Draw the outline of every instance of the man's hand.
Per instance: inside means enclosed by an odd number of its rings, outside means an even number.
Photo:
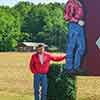
[[[85,24],[86,23],[82,20],[79,20],[78,23],[80,26],[84,26]]]

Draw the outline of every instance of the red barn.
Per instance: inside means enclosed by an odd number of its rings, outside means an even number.
[[[100,14],[99,9],[100,11],[100,0],[83,0],[85,7],[86,11],[87,9],[86,22],[86,29],[87,45],[87,52],[84,60],[83,67],[87,69],[89,73],[89,75],[100,75],[100,49],[98,47],[99,45],[100,47],[100,41],[97,42],[98,44],[98,46],[96,44],[96,40],[97,41],[100,36]]]

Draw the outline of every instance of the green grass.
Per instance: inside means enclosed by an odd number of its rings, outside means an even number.
[[[32,96],[11,96],[7,95],[9,96],[0,96],[0,100],[34,100]]]
[[[31,53],[0,53],[0,100],[33,100],[33,86],[32,75],[29,69],[29,62],[31,55]]]
[[[34,97],[33,92],[33,77],[29,69],[29,64],[30,58],[32,54],[33,53],[0,53],[0,100],[34,100],[33,97]],[[77,100],[100,100],[100,77],[88,77],[84,76],[82,77],[77,77],[77,85],[76,83],[77,91]]]
[[[32,74],[29,69],[29,64],[32,53],[18,53],[12,52],[14,53],[9,52],[7,53],[0,53],[0,100],[33,100],[34,95],[33,94],[33,78]]]

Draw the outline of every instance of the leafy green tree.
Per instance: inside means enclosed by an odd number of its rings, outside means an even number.
[[[20,19],[21,27],[21,32],[25,32],[25,28],[26,28],[24,24],[27,24],[25,20],[25,19],[30,11],[34,5],[35,4],[33,4],[29,2],[19,2],[19,3],[15,5],[12,9],[14,9],[18,11],[20,15]]]
[[[29,17],[26,17],[25,21],[26,19],[26,24],[25,22],[24,26],[26,30],[24,31],[34,33],[42,32],[43,31],[43,27],[45,24],[44,20],[47,15],[48,17],[48,9],[44,6],[46,5],[40,5],[40,4],[36,6],[33,6],[28,16]]]
[[[25,42],[33,40],[30,38],[32,37],[31,34],[23,32],[21,32],[18,39],[18,42]]]
[[[23,26],[24,28],[24,32],[31,33],[32,33],[32,40],[38,42],[36,41],[44,42],[48,44],[50,46],[54,45],[58,47],[59,49],[64,51],[64,50],[66,46],[66,37],[67,31],[66,33],[67,29],[66,26],[67,26],[64,20],[63,15],[64,5],[57,3],[53,4],[51,3],[46,5],[44,4],[40,4],[33,6],[31,10],[28,14],[29,15],[25,18],[25,22]],[[42,34],[39,33],[43,32],[42,33]],[[43,34],[44,32],[44,36]]]
[[[31,34],[32,33],[31,37],[32,36],[31,40],[32,38],[32,41],[39,42],[47,42],[45,41],[46,39],[46,35],[44,31],[44,28],[43,28],[45,24],[45,20],[44,22],[45,17],[49,16],[49,13],[47,8],[46,5],[42,5],[41,4],[33,6],[30,12],[29,12],[27,17],[25,18],[25,22],[23,26],[24,27],[23,31],[28,33]]]
[[[16,44],[17,44],[17,40],[19,36],[20,32],[20,20],[19,16],[17,12],[12,10],[13,9],[7,8],[2,7],[1,9],[0,7],[0,51],[10,51],[15,50]],[[13,14],[16,13],[16,15]]]
[[[34,5],[33,3],[25,2],[19,2],[18,4],[11,8],[7,7],[1,7],[0,10],[0,17],[1,15],[0,22],[0,44],[1,46],[0,51],[4,50],[5,51],[9,50],[14,50],[16,46],[17,42],[29,41],[38,42],[43,42],[49,45],[50,46],[54,46],[58,48],[62,51],[64,51],[66,47],[66,43],[67,27],[67,22],[66,24],[63,17],[64,5],[64,4],[57,3],[43,4]]]
[[[50,15],[45,18],[46,25],[45,23],[44,27],[44,32],[45,30],[48,34],[49,32],[48,39],[50,45],[54,45],[58,47],[60,50],[64,51],[66,46],[66,41],[67,29],[66,25],[67,27],[67,25],[64,20],[63,15],[63,13],[62,6],[57,3],[55,4],[48,4],[49,14]]]

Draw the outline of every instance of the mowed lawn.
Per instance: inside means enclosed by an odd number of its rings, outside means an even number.
[[[0,53],[0,100],[33,100],[33,95],[32,84],[33,86],[32,81],[32,74],[31,74],[28,66],[29,64],[29,60],[31,56],[31,53]]]
[[[9,52],[7,53],[0,53],[0,100],[34,100],[33,91],[33,77],[29,69],[29,61],[32,54],[33,53],[13,53]],[[77,76],[76,81],[77,96],[76,100],[100,100],[100,77],[96,77],[82,76]],[[60,63],[62,63],[61,61]],[[64,64],[64,61],[63,62]]]
[[[76,84],[77,92],[76,94],[78,95],[76,97],[78,98],[75,100],[100,100],[100,76],[77,76],[77,80]]]
[[[29,63],[32,53],[15,53],[9,52],[7,53],[0,53],[0,100],[34,100],[33,91],[33,76],[30,71],[29,68]],[[61,61],[60,63],[62,63]]]

